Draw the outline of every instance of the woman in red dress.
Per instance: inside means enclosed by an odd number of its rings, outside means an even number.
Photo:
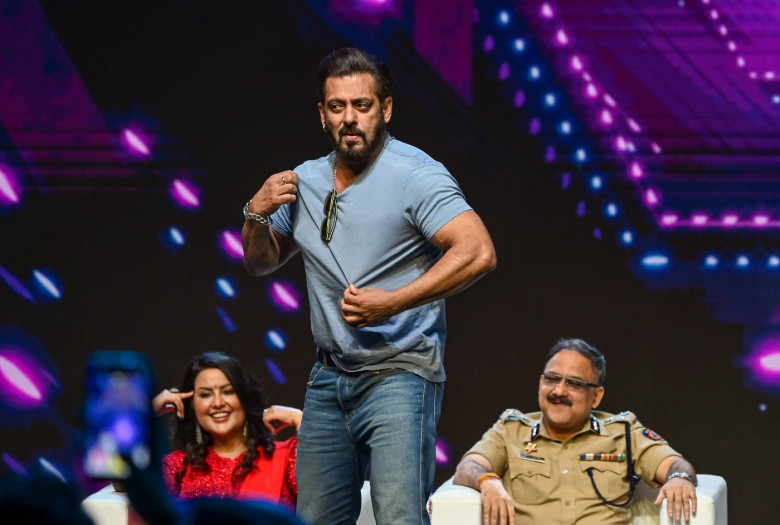
[[[210,497],[248,498],[261,498],[294,507],[297,499],[297,486],[295,475],[297,438],[293,437],[283,441],[276,441],[273,434],[282,428],[301,425],[301,410],[278,406],[268,407],[265,396],[254,376],[234,358],[219,352],[208,352],[195,358],[187,369],[179,389],[164,390],[152,402],[157,414],[176,411],[178,418],[173,437],[174,451],[163,457],[163,472],[166,483],[175,496],[183,498]]]

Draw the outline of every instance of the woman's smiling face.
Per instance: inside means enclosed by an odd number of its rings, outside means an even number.
[[[200,426],[212,436],[216,444],[222,443],[226,444],[236,439],[243,440],[243,428],[246,421],[246,414],[235,390],[226,375],[220,370],[216,368],[208,368],[203,370],[196,376],[194,384],[194,397],[193,402],[195,415]]]

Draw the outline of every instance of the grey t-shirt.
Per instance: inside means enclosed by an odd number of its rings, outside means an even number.
[[[359,288],[374,287],[389,290],[397,289],[423,275],[443,254],[428,240],[446,223],[470,208],[456,182],[444,166],[420,150],[388,136],[381,154],[347,189],[337,196],[338,215],[331,243],[322,242],[320,234],[325,197],[334,187],[334,154],[306,162],[294,169],[299,177],[298,199],[296,203],[284,205],[273,215],[273,228],[283,236],[294,238],[304,258],[314,340],[318,347],[330,352],[339,365],[349,371],[403,368],[435,382],[444,381],[443,355],[446,332],[444,300],[439,300],[400,313],[381,323],[360,329],[353,328],[341,317],[340,302],[350,282]]]

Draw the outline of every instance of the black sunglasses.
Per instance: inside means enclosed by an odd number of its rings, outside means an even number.
[[[321,225],[321,238],[323,242],[329,243],[332,238],[336,223],[338,207],[337,204],[337,197],[338,193],[335,188],[326,194],[323,210],[325,216]]]

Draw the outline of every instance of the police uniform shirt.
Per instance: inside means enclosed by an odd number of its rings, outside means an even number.
[[[597,494],[586,471],[591,466],[596,486],[605,499],[621,503],[626,500],[630,491],[626,458],[619,455],[626,454],[625,421],[630,425],[632,459],[636,475],[655,487],[659,486],[654,477],[660,462],[670,456],[680,456],[661,436],[643,426],[631,411],[615,415],[594,411],[578,433],[564,442],[553,439],[548,434],[542,421],[541,412],[526,414],[509,408],[478,443],[467,452],[479,454],[488,459],[514,501],[517,524],[626,524],[630,518],[630,507],[617,507],[604,503]]]

